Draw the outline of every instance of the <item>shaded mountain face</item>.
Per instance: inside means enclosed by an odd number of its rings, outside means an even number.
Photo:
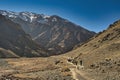
[[[27,57],[42,56],[46,56],[47,52],[46,54],[43,48],[42,50],[39,45],[38,45],[34,42],[32,41],[31,37],[24,32],[20,25],[17,24],[8,19],[7,20],[4,16],[0,15],[0,57],[23,57],[21,56]]]
[[[120,61],[120,20],[118,21],[117,21],[110,25],[108,29],[103,31],[104,32],[101,32],[92,38],[87,42],[83,44],[78,46],[76,50],[75,48],[75,50],[70,52],[70,54],[75,54],[75,59],[78,61],[82,60],[85,63],[83,63],[85,67],[89,67],[92,66],[90,67],[98,66],[98,68],[101,67],[101,69],[108,65],[109,67],[112,66],[111,69],[111,71],[119,69],[120,71],[119,67],[120,69],[119,65],[115,65],[120,63],[116,63]]]
[[[60,17],[55,15],[51,16],[45,16],[47,15],[33,13],[27,12],[20,12],[18,13],[9,11],[5,11],[1,10],[0,13],[1,14],[5,16],[9,19],[15,22],[16,23],[20,24],[24,31],[28,34],[30,34],[30,35],[34,41],[35,41],[40,45],[44,47],[45,49],[49,50],[49,55],[56,54],[64,53],[68,51],[72,50],[72,49],[76,44],[81,43],[87,40],[92,37],[95,33],[87,30],[83,28],[80,26],[76,25],[69,21]]]

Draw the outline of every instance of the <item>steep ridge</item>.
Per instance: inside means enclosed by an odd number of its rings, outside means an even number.
[[[17,24],[8,19],[7,20],[4,16],[0,15],[0,57],[3,57],[1,58],[6,57],[27,57],[42,56],[46,56],[47,54],[44,49],[40,48],[39,44],[38,46],[34,41],[33,42],[30,36],[26,34],[25,33],[20,26],[20,25]]]
[[[87,30],[83,28],[80,26],[76,25],[73,23],[56,15],[48,16],[43,14],[39,14],[28,12],[19,12],[5,11],[1,10],[0,13],[1,14],[5,16],[10,19],[16,23],[20,24],[25,32],[28,34],[30,34],[33,40],[35,41],[43,47],[48,50],[49,50],[49,55],[64,53],[68,51],[72,50],[72,49],[76,44],[81,43],[87,40],[92,37],[92,36],[96,34],[95,33]]]
[[[111,61],[111,64],[116,61],[116,65],[118,61],[119,64],[119,62],[120,58],[119,60],[120,54],[119,55],[120,49],[120,20],[119,20],[110,25],[108,29],[103,31],[104,32],[101,32],[92,38],[87,42],[81,45],[78,45],[78,47],[72,51],[68,53],[69,56],[69,54],[73,55],[73,54],[75,55],[74,58],[76,61],[80,61],[81,59],[83,61],[83,65],[86,67],[90,67],[91,65],[96,64],[102,61],[102,62],[106,62],[103,60]],[[113,65],[115,66],[114,63]]]
[[[84,67],[84,72],[89,74],[90,75],[92,76],[89,76],[96,80],[118,80],[120,79],[119,75],[120,69],[120,20],[119,20],[115,22],[108,27],[106,31],[105,29],[104,31],[99,33],[85,43],[77,46],[70,52],[64,55],[71,57],[71,62],[76,65],[77,65],[78,68]]]

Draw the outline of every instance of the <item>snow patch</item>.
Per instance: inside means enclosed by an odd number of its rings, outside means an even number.
[[[12,15],[8,15],[8,17],[12,18],[16,18],[18,16]]]
[[[56,22],[57,20],[58,19],[54,17],[52,20],[52,22]]]
[[[4,15],[4,16],[8,14],[5,12],[3,12],[2,15]]]
[[[32,15],[30,17],[30,21],[31,23],[34,19],[38,18],[36,16]]]
[[[51,17],[47,15],[46,15],[45,14],[43,18],[46,18],[44,19],[49,18]]]
[[[23,20],[33,22],[33,20],[34,20],[38,17],[34,14],[29,12],[22,12],[22,16],[21,17]]]

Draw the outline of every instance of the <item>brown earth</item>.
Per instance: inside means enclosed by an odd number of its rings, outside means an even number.
[[[77,64],[81,62],[82,60],[82,64],[86,70],[89,70],[85,72],[87,72],[91,74],[91,76],[95,77],[95,80],[120,80],[120,20],[118,21],[117,21],[110,25],[108,29],[103,31],[104,32],[101,32],[95,36],[85,43],[80,45],[77,45],[74,50],[64,55],[66,55],[71,56],[73,59],[72,63],[73,62],[74,64],[78,63]]]

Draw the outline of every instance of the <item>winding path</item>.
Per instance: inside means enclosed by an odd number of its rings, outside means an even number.
[[[74,67],[69,69],[71,70],[73,79],[78,80],[96,80],[94,79],[93,79],[87,76],[87,74],[85,74],[84,70],[83,72],[81,68],[81,71],[80,69],[78,70],[76,65],[73,64],[69,62],[67,63],[70,64]]]
[[[78,80],[89,80],[87,79],[86,79],[80,74],[76,71],[77,70],[73,68],[69,69],[71,70],[73,77],[73,79]]]

